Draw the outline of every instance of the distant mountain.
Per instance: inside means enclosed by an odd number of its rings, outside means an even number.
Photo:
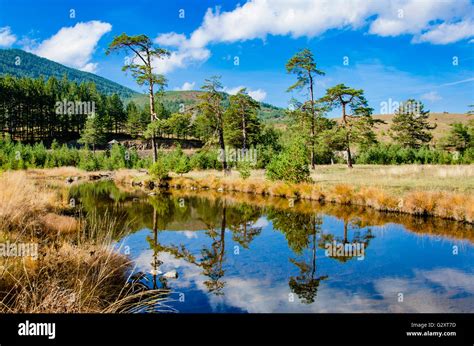
[[[80,71],[18,49],[0,49],[0,75],[10,75],[16,77],[23,77],[38,78],[42,76],[46,79],[53,76],[59,79],[63,78],[63,75],[67,75],[68,79],[77,83],[88,82],[94,82],[99,92],[108,94],[117,93],[125,100],[133,100],[142,107],[149,102],[148,95],[138,93],[117,83],[91,73]],[[198,96],[202,91],[166,91],[164,98],[165,107],[172,112],[178,112],[180,108],[180,104],[187,106],[192,106],[198,102]],[[263,102],[262,101],[259,113],[260,118],[267,121],[274,121],[282,118],[285,114],[285,110]],[[227,102],[229,95],[224,93],[224,102]],[[19,57],[19,64],[16,63]]]
[[[175,112],[179,112],[181,103],[188,107],[196,105],[199,101],[198,97],[203,91],[167,91],[164,93],[163,102],[164,106],[173,113]],[[285,114],[285,110],[263,102],[260,102],[260,106],[259,117],[263,120],[271,122],[283,118]],[[130,99],[142,107],[149,103],[148,95],[141,94],[137,94]],[[224,103],[228,102],[229,95],[223,92],[224,99]]]
[[[94,82],[99,92],[107,94],[117,93],[123,98],[128,98],[137,94],[135,91],[107,79],[94,74],[67,67],[58,63],[52,61],[18,49],[0,49],[0,75],[10,75],[16,77],[23,77],[38,78],[42,76],[46,79],[53,76],[61,80],[65,74],[69,80],[79,83],[86,82]]]

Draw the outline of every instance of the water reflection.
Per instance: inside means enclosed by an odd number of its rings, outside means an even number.
[[[85,212],[112,213],[125,220],[122,226],[129,228],[129,234],[122,238],[118,229],[116,238],[131,248],[130,254],[137,264],[137,271],[151,289],[163,287],[182,294],[185,300],[177,302],[175,308],[185,312],[355,312],[360,311],[397,312],[472,311],[474,304],[474,274],[472,270],[474,233],[472,226],[433,218],[425,219],[395,214],[385,214],[361,208],[320,204],[309,202],[297,202],[291,208],[286,200],[241,194],[192,193],[180,191],[149,196],[139,192],[127,193],[121,191],[111,182],[79,185],[71,189],[70,195],[78,200]],[[170,270],[176,270],[179,278],[170,278],[163,274]],[[405,299],[399,302],[400,292]]]

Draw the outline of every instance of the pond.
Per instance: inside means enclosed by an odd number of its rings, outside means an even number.
[[[69,193],[86,212],[101,215],[113,215],[118,221],[115,239],[121,250],[134,260],[134,274],[149,288],[169,288],[173,300],[168,305],[179,312],[217,313],[336,312],[474,312],[474,228],[470,225],[439,219],[377,212],[369,209],[296,201],[245,194],[228,194],[207,191],[199,192],[174,190],[149,196],[139,191],[123,192],[111,182],[99,182],[74,186]]]

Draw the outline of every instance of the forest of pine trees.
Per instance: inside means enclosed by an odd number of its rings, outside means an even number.
[[[47,79],[15,78],[8,76],[0,78],[0,128],[3,134],[7,133],[15,140],[34,142],[44,141],[77,139],[85,124],[89,115],[93,113],[97,116],[105,132],[119,132],[124,129],[127,118],[122,101],[118,95],[114,94],[109,96],[97,92],[95,84],[91,82],[79,84],[70,81],[65,78],[59,80],[53,77]]]

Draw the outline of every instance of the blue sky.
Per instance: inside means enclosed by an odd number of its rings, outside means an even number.
[[[232,93],[242,86],[247,87],[255,98],[285,108],[292,96],[301,97],[305,95],[287,93],[286,89],[294,82],[294,76],[285,73],[285,62],[299,49],[307,47],[313,51],[319,68],[326,72],[326,76],[317,78],[316,93],[321,97],[326,88],[341,83],[364,90],[371,106],[379,113],[383,102],[399,102],[411,97],[422,100],[430,111],[467,112],[469,104],[474,104],[474,8],[472,1],[383,0],[379,1],[367,0],[265,0],[235,1],[184,0],[168,2],[142,0],[128,1],[12,1],[0,0],[0,48],[21,48],[72,67],[93,72],[139,91],[133,80],[120,70],[125,55],[104,56],[105,49],[114,36],[124,32],[130,35],[145,33],[158,44],[174,52],[169,60],[155,62],[156,71],[165,74],[168,79],[168,89],[185,88],[199,89],[206,77],[220,74],[226,90]],[[233,64],[238,57],[238,65]]]

